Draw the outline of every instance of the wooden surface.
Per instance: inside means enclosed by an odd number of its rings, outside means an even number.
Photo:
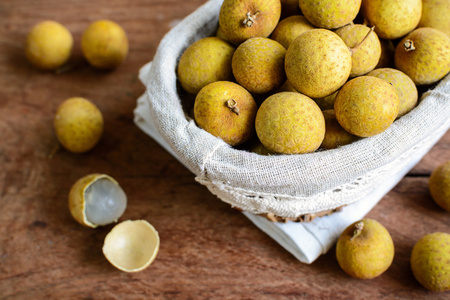
[[[427,186],[429,174],[440,162],[450,159],[450,132],[445,136],[429,153],[367,216],[382,222],[391,233],[396,247],[394,263],[383,275],[370,281],[350,278],[338,266],[333,248],[311,265],[302,264],[256,227],[240,213],[219,200],[194,180],[194,176],[156,143],[133,124],[133,112],[137,99],[145,90],[137,78],[138,69],[152,58],[161,38],[177,22],[202,4],[204,0],[129,1],[121,0],[46,1],[8,0],[0,3],[0,299],[237,299],[272,299],[276,298],[297,299],[449,299],[450,293],[430,293],[416,282],[409,268],[409,257],[414,244],[422,235],[437,231],[450,232],[450,214],[439,208],[430,197]],[[101,250],[104,238],[112,226],[96,229],[83,228],[71,218],[67,205],[67,195],[71,186],[78,178],[93,172],[106,173],[118,180],[128,196],[128,208],[121,219],[146,219],[159,231],[161,242],[160,252],[152,265],[144,271],[137,273],[122,273],[106,261]],[[86,97],[98,105],[104,115],[105,129],[101,142],[89,153],[77,155],[61,150],[49,157],[57,143],[52,126],[53,115],[61,101],[74,96]],[[23,47],[26,34],[33,24],[45,19],[53,19],[67,26],[75,38],[74,68],[62,74],[36,71],[28,64],[23,55]],[[122,25],[129,37],[130,53],[123,65],[111,72],[97,71],[85,63],[80,54],[80,37],[87,24],[98,19],[111,19]]]

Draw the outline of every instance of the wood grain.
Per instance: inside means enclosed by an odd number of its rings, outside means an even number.
[[[351,278],[341,271],[334,256],[334,248],[310,265],[302,264],[238,212],[219,200],[194,180],[194,175],[133,124],[133,112],[137,99],[145,90],[137,78],[139,68],[152,59],[160,40],[171,27],[202,4],[205,0],[146,0],[89,0],[69,1],[17,0],[0,2],[0,204],[0,299],[304,299],[448,299],[450,293],[433,293],[424,289],[415,280],[409,268],[409,256],[414,243],[424,234],[436,231],[450,232],[450,215],[432,202],[427,186],[429,173],[441,162],[450,159],[450,133],[446,134],[429,153],[368,215],[384,224],[392,235],[396,248],[394,263],[382,276],[371,280],[359,280]],[[72,184],[79,178],[94,171],[109,174],[119,182],[128,196],[128,207],[122,219],[146,219],[158,229],[161,239],[161,248],[155,262],[143,272],[128,274],[116,270],[104,258],[101,249],[104,238],[112,226],[94,230],[82,227],[72,219],[67,207],[67,195]],[[75,155],[61,149],[51,155],[57,143],[52,126],[53,115],[61,101],[74,96],[86,97],[98,105],[105,118],[105,132],[99,144],[90,153]],[[23,54],[24,39],[31,26],[44,19],[53,19],[66,25],[75,37],[75,51],[70,70],[61,74],[37,71],[27,63]],[[123,26],[130,40],[130,53],[123,65],[111,72],[96,71],[84,61],[79,48],[81,34],[89,23],[98,19],[112,19]]]

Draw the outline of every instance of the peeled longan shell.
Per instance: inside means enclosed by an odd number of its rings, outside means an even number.
[[[155,259],[158,253],[160,244],[159,234],[151,224],[144,220],[128,220],[118,224],[109,232],[105,238],[102,250],[106,258],[113,266],[122,271],[127,272],[137,272],[146,269]]]

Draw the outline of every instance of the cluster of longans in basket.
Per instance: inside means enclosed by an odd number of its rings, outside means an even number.
[[[192,114],[198,126],[231,145],[262,154],[296,154],[313,152],[319,149],[332,149],[384,132],[397,119],[411,111],[419,102],[418,86],[433,86],[450,72],[450,4],[444,1],[400,0],[385,1],[375,0],[307,0],[291,1],[269,0],[225,0],[220,8],[217,33],[213,36],[203,37],[188,46],[181,56],[178,64],[177,75],[182,88],[189,94],[195,95]]]

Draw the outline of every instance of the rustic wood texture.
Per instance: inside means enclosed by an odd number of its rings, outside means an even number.
[[[439,208],[431,199],[427,185],[429,174],[441,162],[450,159],[450,133],[446,134],[429,153],[368,215],[384,224],[393,237],[396,249],[393,265],[380,277],[370,280],[360,280],[349,277],[338,266],[333,248],[311,265],[302,264],[256,227],[240,213],[219,200],[194,180],[194,175],[133,124],[133,112],[137,99],[145,90],[137,78],[139,68],[152,59],[159,42],[175,23],[203,4],[206,0],[132,0],[81,0],[77,1],[37,0],[0,1],[0,204],[0,299],[238,299],[272,299],[276,298],[303,299],[449,299],[450,293],[432,293],[421,287],[410,272],[409,257],[414,244],[422,235],[437,231],[450,232],[450,214]],[[128,196],[128,208],[121,219],[144,219],[153,224],[160,234],[161,246],[157,258],[149,268],[139,273],[124,273],[111,266],[103,256],[101,249],[104,237],[112,226],[96,229],[83,228],[71,218],[67,205],[67,195],[71,186],[78,178],[93,172],[107,173],[119,181]],[[99,144],[89,153],[76,155],[61,149],[51,155],[57,143],[52,126],[53,115],[61,101],[74,96],[86,97],[98,105],[105,118],[105,131]],[[75,36],[75,51],[71,69],[61,74],[37,71],[25,61],[23,45],[27,32],[34,24],[45,19],[52,19],[63,23]],[[97,71],[88,65],[81,56],[80,36],[89,23],[98,19],[111,19],[122,25],[129,37],[130,51],[128,58],[118,69],[110,72]]]

